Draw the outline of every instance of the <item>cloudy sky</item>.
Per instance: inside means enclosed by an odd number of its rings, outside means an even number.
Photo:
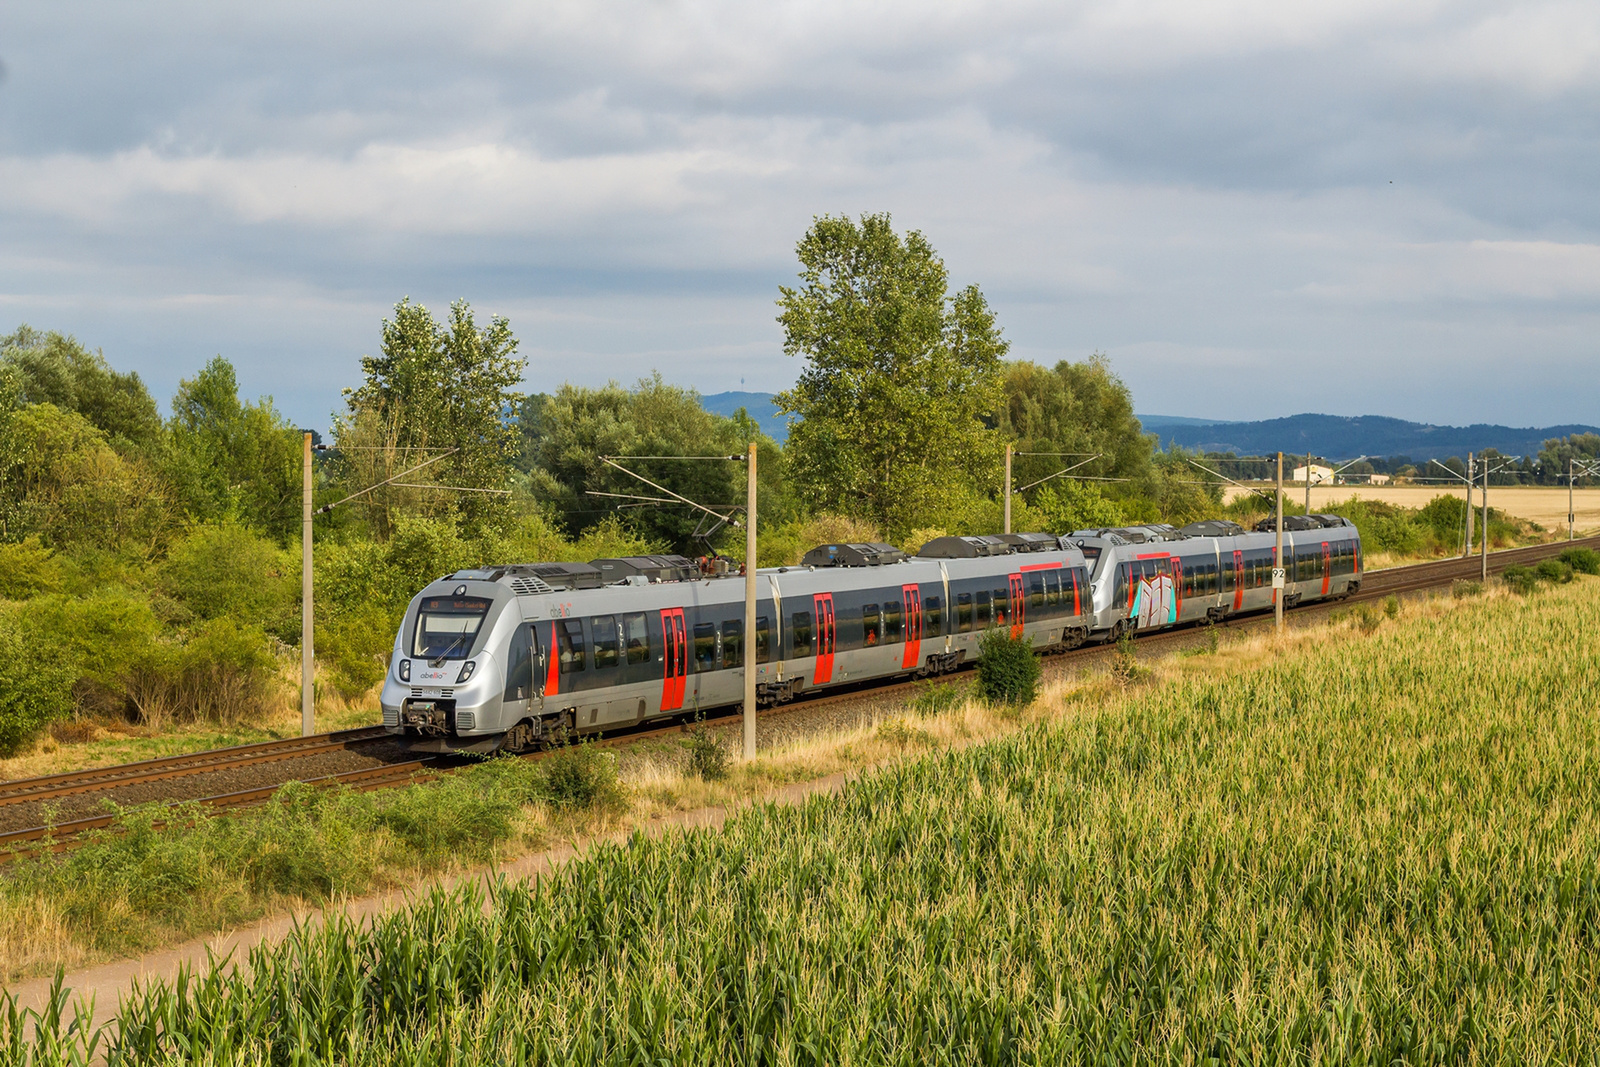
[[[1247,420],[1307,411],[1530,425],[1600,420],[1600,3],[1237,0],[940,4],[726,3],[183,4],[82,2],[0,4],[0,333],[20,322],[69,332],[144,375],[160,399],[216,352],[234,360],[247,394],[271,394],[294,421],[321,426],[377,341],[380,319],[405,294],[441,311],[456,297],[512,320],[534,389],[662,373],[704,391],[784,388],[796,373],[773,317],[777,287],[794,276],[793,247],[815,214],[882,211],[929,236],[957,282],[985,289],[1019,358],[1047,361],[1107,352],[1144,412]]]

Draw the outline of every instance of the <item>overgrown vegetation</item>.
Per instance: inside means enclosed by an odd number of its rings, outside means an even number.
[[[125,1004],[110,1062],[297,1062],[337,1051],[339,1062],[815,1062],[819,1063],[1192,1061],[1341,1063],[1584,1062],[1600,1007],[1600,957],[1591,887],[1600,882],[1600,744],[1591,585],[1558,589],[1536,610],[1502,597],[1349,638],[1333,656],[1322,643],[1276,647],[1266,668],[1078,701],[1065,719],[988,744],[905,759],[797,808],[751,807],[717,831],[643,837],[600,849],[535,881],[498,885],[487,903],[470,887],[359,927],[337,920],[256,952],[245,967],[143,992]],[[38,1063],[63,1063],[84,1038],[46,1020]],[[26,1020],[0,1020],[0,1048],[24,1045]]]
[[[130,953],[182,935],[238,925],[288,901],[315,903],[408,880],[418,872],[490,860],[497,848],[532,830],[524,812],[531,805],[553,812],[620,812],[627,801],[612,752],[587,744],[559,750],[546,760],[497,759],[430,783],[374,792],[286,784],[266,806],[228,814],[193,804],[125,810],[87,846],[60,855],[16,862],[0,880],[0,915],[13,964],[27,957],[28,927],[46,915],[86,952],[112,954]]]

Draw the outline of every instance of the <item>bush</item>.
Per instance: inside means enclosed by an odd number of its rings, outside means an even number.
[[[333,690],[347,700],[363,695],[380,682],[386,674],[400,620],[399,614],[381,605],[376,604],[319,623],[315,650],[318,661],[327,668],[327,680]]]
[[[159,572],[160,587],[181,607],[184,616],[208,620],[226,617],[288,636],[295,608],[300,564],[272,542],[235,524],[196,526],[173,544]]]
[[[75,672],[19,608],[0,611],[0,756],[11,756],[52,721],[67,716],[73,708],[71,688]]]
[[[1453,598],[1460,599],[1477,596],[1483,592],[1483,586],[1481,582],[1474,580],[1458,579],[1452,582],[1451,591]]]
[[[1586,547],[1575,547],[1564,550],[1558,558],[1563,563],[1572,568],[1575,572],[1590,575],[1600,575],[1600,552]]]
[[[265,714],[273,685],[276,661],[268,645],[266,634],[258,627],[225,618],[210,620],[192,635],[179,654],[178,692],[174,701],[181,719],[203,719],[228,724]]]
[[[543,763],[545,775],[544,798],[552,807],[569,809],[590,808],[605,810],[619,810],[626,802],[626,791],[619,778],[615,753],[599,748],[590,742],[562,747]]]
[[[922,689],[912,701],[912,710],[921,717],[929,717],[942,714],[957,708],[966,700],[966,694],[964,690],[948,683],[941,682]]]
[[[42,545],[36,536],[30,536],[20,543],[0,544],[0,599],[22,600],[44,593],[55,592],[61,588],[62,580],[60,563],[52,551]]]
[[[704,727],[697,727],[688,734],[689,772],[706,781],[714,781],[726,778],[728,771],[728,757],[726,749]]]
[[[1538,562],[1533,571],[1539,580],[1560,584],[1570,583],[1574,578],[1574,567],[1558,559],[1549,559]]]
[[[1042,669],[1027,637],[1013,638],[1007,628],[995,627],[987,631],[981,640],[977,671],[977,685],[980,696],[989,703],[1020,707],[1028,706],[1035,697]]]
[[[1518,595],[1527,595],[1533,593],[1537,588],[1539,579],[1537,574],[1532,568],[1521,565],[1513,565],[1506,568],[1501,575],[1501,580],[1507,589]]]
[[[1383,605],[1383,610],[1385,615],[1392,620],[1399,617],[1401,606],[1398,596],[1392,594],[1384,598]]]

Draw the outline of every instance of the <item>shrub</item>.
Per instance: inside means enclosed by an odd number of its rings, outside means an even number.
[[[958,707],[967,699],[964,690],[948,683],[941,682],[922,689],[912,701],[911,707],[916,714],[923,717],[929,717],[945,713]]]
[[[1383,605],[1383,612],[1390,620],[1395,619],[1400,615],[1401,604],[1398,596],[1392,594],[1384,598]]]
[[[240,623],[230,618],[208,620],[192,635],[179,654],[179,689],[174,702],[182,719],[204,719],[227,724],[265,714],[273,683],[276,663],[265,634],[259,627]]]
[[[159,571],[159,586],[181,606],[184,615],[208,620],[226,617],[279,633],[292,628],[299,574],[298,562],[270,541],[232,523],[194,527],[172,545]]]
[[[1600,575],[1600,553],[1593,549],[1585,547],[1575,547],[1564,550],[1557,559],[1572,568],[1575,572],[1590,575]]]
[[[1506,568],[1500,576],[1502,582],[1508,590],[1519,595],[1528,595],[1535,591],[1538,585],[1538,576],[1532,568],[1522,565],[1513,565]]]
[[[1116,642],[1110,669],[1111,678],[1124,685],[1129,685],[1146,679],[1151,676],[1151,670],[1138,664],[1132,632],[1124,631]]]
[[[1538,563],[1534,569],[1535,574],[1539,580],[1560,584],[1564,584],[1572,581],[1574,577],[1574,567],[1559,559],[1546,559]]]
[[[687,745],[689,752],[689,771],[706,782],[724,779],[728,772],[728,756],[726,750],[709,731],[702,727],[698,727],[689,733]]]
[[[1451,591],[1453,598],[1460,599],[1477,596],[1483,592],[1483,586],[1481,582],[1474,580],[1458,579],[1452,582]]]
[[[319,662],[328,667],[327,682],[342,698],[351,699],[364,694],[381,681],[386,673],[400,618],[383,605],[373,604],[353,612],[319,623],[315,651]]]
[[[544,798],[552,807],[569,809],[590,808],[604,810],[619,810],[626,801],[626,791],[619,778],[615,753],[599,748],[590,742],[562,747],[544,762]]]
[[[44,593],[54,592],[60,589],[62,582],[60,562],[51,550],[42,546],[37,536],[30,536],[19,543],[5,544],[0,542],[0,599],[22,600]]]
[[[52,721],[67,716],[73,708],[71,689],[75,671],[20,609],[0,610],[0,755],[12,755]]]
[[[1040,665],[1027,638],[1013,638],[1007,629],[995,627],[987,631],[981,640],[977,671],[977,683],[980,696],[991,703],[1020,707],[1030,704],[1035,697],[1041,673]]]

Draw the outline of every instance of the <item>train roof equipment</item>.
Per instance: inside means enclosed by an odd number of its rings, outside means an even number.
[[[997,536],[1016,552],[1033,552],[1056,551],[1061,549],[1060,539],[1054,535],[1042,533],[1005,533]]]
[[[603,574],[597,567],[583,563],[538,563],[501,565],[456,571],[444,580],[479,580],[509,585],[517,595],[537,595],[562,590],[597,589],[605,584]]]
[[[972,536],[945,536],[932,539],[918,550],[917,556],[923,558],[956,559],[980,558],[1010,554],[1014,547],[1000,536],[990,535]]]
[[[802,560],[802,565],[817,567],[864,567],[888,565],[904,561],[909,558],[904,551],[884,543],[843,543],[820,545],[807,552]]]
[[[1188,524],[1177,531],[1182,535],[1190,537],[1228,537],[1241,535],[1246,532],[1239,524],[1225,520],[1204,520]]]
[[[590,563],[601,572],[605,584],[614,584],[633,578],[643,578],[648,583],[697,580],[700,576],[700,570],[694,561],[684,556],[672,554],[648,555],[595,559]]]

